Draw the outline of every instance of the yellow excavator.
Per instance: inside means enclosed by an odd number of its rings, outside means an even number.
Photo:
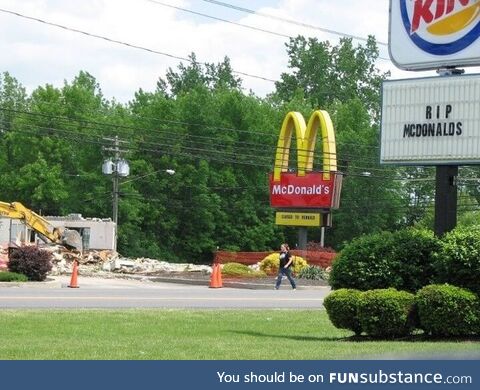
[[[4,217],[8,218],[21,220],[30,228],[53,243],[62,245],[70,249],[80,252],[82,251],[82,238],[79,231],[53,227],[46,219],[17,202],[8,203],[0,201],[0,217]]]

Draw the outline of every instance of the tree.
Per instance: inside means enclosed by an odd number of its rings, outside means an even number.
[[[312,107],[328,107],[335,101],[346,102],[351,99],[358,98],[362,101],[374,120],[378,120],[380,111],[380,92],[381,82],[387,77],[389,73],[382,73],[375,67],[375,63],[378,58],[378,48],[374,37],[370,36],[365,46],[354,46],[351,38],[342,38],[337,46],[332,46],[328,41],[322,42],[314,38],[306,38],[301,36],[292,39],[286,44],[289,63],[290,73],[282,73],[280,81],[276,83],[276,93],[282,102],[291,101],[297,92],[302,91],[305,98]]]

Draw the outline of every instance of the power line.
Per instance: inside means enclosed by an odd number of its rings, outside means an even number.
[[[196,159],[203,159],[217,162],[264,167],[270,171],[274,166],[273,156],[263,156],[258,154],[250,155],[246,153],[239,154],[232,152],[219,150],[218,148],[211,149],[185,146],[168,143],[163,143],[145,142],[146,146],[135,146],[130,143],[123,145],[122,148],[128,151],[147,152],[172,156],[177,156]],[[48,135],[71,140],[77,145],[80,143],[85,143],[103,146],[109,146],[101,136],[87,135],[67,130],[50,127],[24,124],[25,127],[30,128],[30,130],[19,129],[15,130],[20,133],[24,133],[34,135],[39,135],[38,132],[42,132]],[[369,167],[357,167],[355,169],[377,171],[384,172],[384,169]],[[354,172],[348,175],[355,176]]]
[[[145,0],[145,1],[184,12],[234,25],[252,30],[269,34],[285,38],[294,39],[293,36],[269,30],[240,23],[218,17],[203,13],[180,7],[169,4],[156,0]],[[344,33],[337,32],[332,30],[325,29],[287,19],[281,18],[271,15],[259,13],[240,7],[232,6],[231,8],[247,11],[262,16],[267,16],[271,18],[281,20],[281,21],[299,25],[305,27],[314,28],[323,32],[339,35],[344,37],[368,42],[368,39],[361,37]],[[379,59],[389,61],[389,58],[378,56]],[[388,46],[388,44],[381,42],[377,43]]]
[[[169,139],[162,142],[148,141],[143,139],[139,140],[132,138],[131,134],[125,135],[138,144],[137,146],[132,146],[126,145],[124,148],[132,150],[145,151],[162,151],[162,153],[168,154],[167,150],[183,151],[190,153],[201,154],[202,157],[206,157],[206,154],[221,156],[225,158],[230,158],[229,162],[246,163],[239,160],[245,159],[251,162],[256,161],[256,163],[248,165],[261,165],[265,167],[274,167],[274,153],[265,155],[265,150],[279,150],[273,146],[257,144],[258,150],[253,150],[250,146],[246,151],[224,150],[229,149],[227,145],[219,143],[197,143],[191,146],[177,142],[182,140]],[[74,139],[81,142],[86,141],[92,144],[107,146],[103,137],[107,134],[103,133],[99,135],[91,134],[81,134],[77,132],[69,130],[61,129],[51,126],[41,126],[33,124],[22,124],[26,127],[45,132],[49,135],[59,136],[65,138]],[[349,165],[337,164],[338,168],[348,170],[346,176],[358,176],[365,177],[365,173],[354,173],[352,169],[363,171],[375,171],[384,173],[388,168],[356,165],[363,160],[356,160],[353,166],[350,164],[354,160],[344,160]],[[325,154],[330,154],[336,156],[336,153],[323,152],[321,156],[314,155],[314,166],[323,165],[323,158]],[[296,164],[297,160],[294,157],[289,159],[290,164]],[[299,150],[297,157],[301,156],[303,152],[309,152],[306,150]],[[389,177],[376,175],[375,178],[380,179]],[[16,131],[22,132],[23,130],[17,129]],[[58,134],[52,134],[55,130]],[[171,130],[166,133],[172,134]],[[90,138],[85,141],[85,137]],[[399,179],[405,181],[408,179]]]
[[[171,135],[169,129],[164,130],[122,125],[113,123],[109,123],[90,120],[73,118],[66,116],[40,113],[36,113],[29,111],[6,108],[0,107],[0,111],[11,112],[33,116],[39,116],[51,119],[53,118],[70,121],[76,121],[80,124],[90,124],[111,127],[117,129],[125,129],[137,131],[142,130],[151,132]],[[270,132],[257,130],[248,130],[225,127],[219,127],[206,124],[197,123],[174,120],[170,120],[151,117],[147,117],[132,113],[129,114],[139,119],[146,119],[165,124],[172,124],[207,129],[211,129],[246,134],[254,136],[262,136],[271,138],[275,140],[279,140],[279,134]],[[343,142],[339,141],[335,144],[342,146],[350,145],[370,149],[379,150],[381,146],[367,145],[350,142]],[[234,142],[255,147],[264,147],[266,146],[257,142],[239,141]],[[185,134],[187,138],[214,140],[216,138],[191,134]],[[58,104],[47,102],[42,102],[54,107],[61,108]],[[101,111],[95,110],[89,110],[88,113],[98,113]],[[326,138],[323,137],[317,137],[318,142]],[[342,156],[349,156],[344,154]],[[275,150],[278,148],[275,146]]]
[[[293,38],[292,36],[264,29],[235,22],[225,19],[206,14],[180,7],[158,1],[154,0],[146,0],[146,1],[162,6],[178,10],[184,12],[211,19],[227,23],[241,27],[251,29],[257,31],[274,35],[285,38],[289,38],[289,39]]]
[[[183,137],[178,137],[171,141],[181,141],[186,142],[191,139],[197,144],[211,148],[214,147],[231,149],[239,146],[247,151],[242,154],[257,158],[257,153],[263,155],[267,152],[271,152],[270,156],[280,149],[273,142],[270,144],[265,144],[257,142],[252,142],[233,140],[222,143],[215,137],[211,137],[188,134],[184,134]],[[55,119],[66,122],[70,124],[74,121],[81,125],[86,127],[103,126],[111,127],[116,130],[116,134],[120,133],[120,130],[131,130],[136,133],[140,131],[147,132],[153,132],[157,134],[165,134],[169,136],[173,134],[172,129],[160,130],[155,130],[123,125],[80,119],[71,118],[66,116],[40,113],[36,113],[28,111],[3,108],[0,107],[0,111],[13,112],[20,115],[25,115],[50,119]],[[344,153],[342,156],[342,162],[349,163],[373,163],[376,159],[359,158],[358,156]],[[142,144],[159,145],[151,134],[138,134],[141,138],[138,142]],[[324,155],[328,155],[337,156],[337,153],[323,152],[321,157],[317,155],[314,156],[315,161],[319,162]],[[295,149],[299,156],[311,152],[310,150],[302,149]],[[174,147],[178,143],[169,143],[166,141],[160,145]],[[268,133],[248,132],[252,135],[262,134],[269,135]],[[132,137],[131,133],[124,133],[124,137]],[[379,168],[363,167],[366,170],[373,170]],[[230,132],[237,130],[229,128]],[[199,139],[201,141],[195,142],[195,139]],[[275,134],[272,138],[278,138]],[[101,136],[107,135],[102,132]],[[359,170],[361,167],[355,166]],[[149,137],[152,141],[148,141]],[[320,141],[324,138],[319,138]]]
[[[276,20],[295,25],[312,29],[343,37],[354,39],[366,42],[368,42],[368,38],[356,35],[346,33],[313,25],[307,23],[301,22],[291,19],[289,19],[266,13],[257,11],[242,7],[230,4],[225,2],[213,0],[202,0],[202,1],[214,4],[220,6],[225,7],[236,10],[242,12],[256,15]],[[384,46],[388,47],[388,43],[379,41],[377,41],[378,44]]]
[[[263,167],[269,171],[275,168],[273,156],[263,156],[258,154],[238,153],[220,150],[217,148],[212,149],[207,146],[206,148],[192,147],[168,143],[150,142],[142,142],[139,144],[147,146],[133,145],[129,141],[122,146],[126,151],[142,153],[143,152],[166,155],[176,157],[184,157],[199,160],[203,159],[216,162],[252,166]],[[24,124],[24,126],[32,130],[17,129],[16,132],[39,136],[39,132],[47,133],[47,135],[74,141],[76,145],[83,143],[98,145],[104,147],[109,145],[102,136],[80,134],[76,132],[52,127]],[[385,173],[386,169],[382,168],[359,166],[355,166],[354,168],[361,171],[367,170]],[[368,178],[377,179],[387,179],[400,180],[405,182],[409,179],[397,179],[386,176],[377,175],[369,175]],[[367,177],[361,172],[357,173],[350,171],[343,176],[350,177]],[[339,164],[337,168],[350,168]],[[315,170],[315,172],[324,172],[321,170]],[[296,165],[296,159],[292,162]]]
[[[168,150],[151,149],[134,147],[129,145],[125,145],[124,149],[136,150],[140,152],[150,152],[170,155],[178,157],[179,156],[198,160],[202,159],[220,162],[223,163],[228,163],[244,165],[252,165],[260,167],[266,166],[258,163],[241,161],[217,156],[208,156],[196,154],[177,152],[172,153]],[[84,143],[89,143],[100,144],[102,143],[86,139],[83,137],[73,137],[68,135],[73,133],[68,131],[64,131],[58,135],[53,135],[61,138],[75,141],[75,146]],[[386,198],[382,199],[376,198],[369,198],[369,202],[381,202],[385,203],[391,199]],[[38,132],[30,131],[22,131],[20,133],[39,135]],[[368,178],[378,179],[378,176],[372,176]],[[350,174],[347,176],[358,176],[360,175]],[[263,190],[266,191],[268,187],[266,185]],[[416,207],[420,207],[423,205],[413,205]],[[44,128],[50,131],[53,130],[50,128]]]
[[[0,7],[0,12],[10,14],[22,18],[34,21],[73,32],[85,35],[90,37],[104,40],[113,43],[129,47],[130,48],[141,50],[160,55],[192,63],[195,62],[188,58],[179,56],[164,52],[133,44],[125,42],[104,36],[92,33],[74,28],[33,17],[13,11],[1,8]],[[260,76],[232,69],[232,73],[238,74],[244,76],[271,82],[277,82],[279,81],[262,76]],[[197,61],[197,63],[205,66],[208,63]]]

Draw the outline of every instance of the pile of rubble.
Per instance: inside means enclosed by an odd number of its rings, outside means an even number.
[[[53,266],[50,275],[63,275],[72,273],[74,261],[78,261],[79,267],[79,272],[84,275],[88,275],[93,276],[98,275],[104,277],[109,275],[114,276],[118,274],[159,275],[169,274],[190,273],[192,272],[204,275],[210,274],[213,270],[210,266],[181,263],[170,263],[154,259],[144,258],[131,259],[120,256],[117,252],[106,250],[99,251],[95,250],[86,251],[81,255],[75,252],[70,251],[61,246],[56,246],[46,245],[41,248],[51,252]],[[0,270],[7,270],[8,253],[8,249],[0,245]]]
[[[193,272],[204,274],[211,274],[211,266],[177,263],[170,263],[154,259],[144,258],[131,259],[120,256],[117,252],[105,250],[101,251],[92,250],[87,252],[80,256],[79,254],[65,250],[65,248],[59,246],[57,247],[44,248],[52,251],[53,259],[53,266],[51,274],[56,275],[68,274],[72,272],[74,259],[79,262],[79,272],[84,275],[90,275],[101,274],[103,277],[106,274],[128,274],[151,275],[157,275],[178,273]]]

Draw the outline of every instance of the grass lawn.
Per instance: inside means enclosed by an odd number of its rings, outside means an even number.
[[[129,360],[150,359],[154,360],[211,359],[279,360],[326,359],[360,359],[459,358],[480,357],[480,340],[424,341],[420,337],[397,341],[352,340],[353,333],[336,329],[329,321],[325,311],[311,310],[152,310],[47,310],[41,311],[19,310],[0,310],[0,326],[1,332],[0,359],[36,359],[113,360],[124,359]]]

